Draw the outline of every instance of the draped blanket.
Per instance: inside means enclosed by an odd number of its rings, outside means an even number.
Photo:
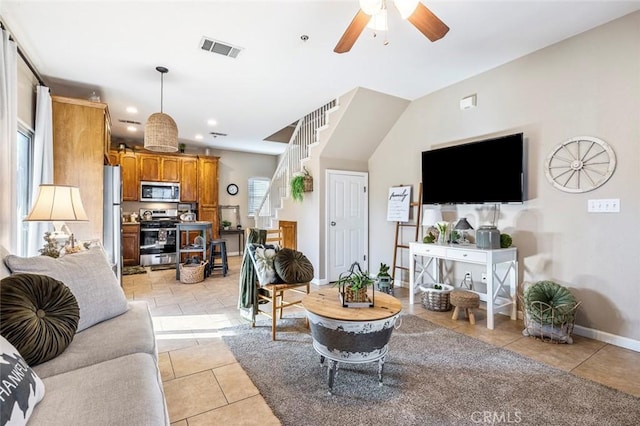
[[[246,314],[246,317],[254,318],[257,313],[258,306],[257,301],[257,275],[252,261],[250,257],[249,250],[245,248],[243,256],[239,281],[239,293],[238,308]],[[252,243],[261,244],[265,244],[267,231],[263,229],[250,228],[246,242],[247,246]]]

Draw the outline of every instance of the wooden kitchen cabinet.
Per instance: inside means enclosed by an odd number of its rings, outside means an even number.
[[[151,154],[138,154],[138,159],[139,181],[166,182],[180,182],[180,157],[174,156],[166,156]]]
[[[121,167],[122,189],[122,197],[123,201],[137,201],[139,198],[139,183],[137,161],[135,153],[131,151],[126,151],[121,153],[120,152],[119,163]]]
[[[122,248],[123,266],[134,266],[139,265],[140,248],[139,244],[140,228],[138,223],[123,223],[122,228]]]
[[[79,186],[81,199],[89,220],[85,222],[68,222],[67,224],[78,241],[103,240],[103,182],[105,158],[108,159],[110,140],[110,118],[107,104],[57,96],[52,96],[53,152],[54,184]]]
[[[219,236],[218,230],[219,228],[218,217],[218,157],[204,157],[198,157],[198,220],[212,222],[212,238],[217,239]]]
[[[181,158],[180,163],[181,163],[180,172],[180,197],[182,202],[198,202],[198,159],[194,157],[192,158]]]

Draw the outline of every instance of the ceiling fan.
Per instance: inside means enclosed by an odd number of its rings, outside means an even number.
[[[334,49],[335,53],[345,53],[350,50],[364,29],[372,21],[383,21],[383,26],[386,26],[387,0],[360,0],[360,9],[347,28]],[[449,27],[445,24],[425,6],[419,0],[394,0],[395,5],[403,19],[407,19],[413,25],[432,42],[436,41],[443,37],[449,31]]]

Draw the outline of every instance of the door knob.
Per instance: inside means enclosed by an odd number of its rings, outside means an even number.
[[[335,221],[331,221],[330,225],[333,226],[337,225],[336,224],[336,222]]]

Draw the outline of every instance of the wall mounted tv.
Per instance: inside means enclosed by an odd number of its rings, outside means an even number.
[[[423,189],[422,204],[471,204],[494,203],[521,203],[526,200],[525,157],[525,150],[523,132],[511,135],[430,150],[422,152],[422,181]]]

